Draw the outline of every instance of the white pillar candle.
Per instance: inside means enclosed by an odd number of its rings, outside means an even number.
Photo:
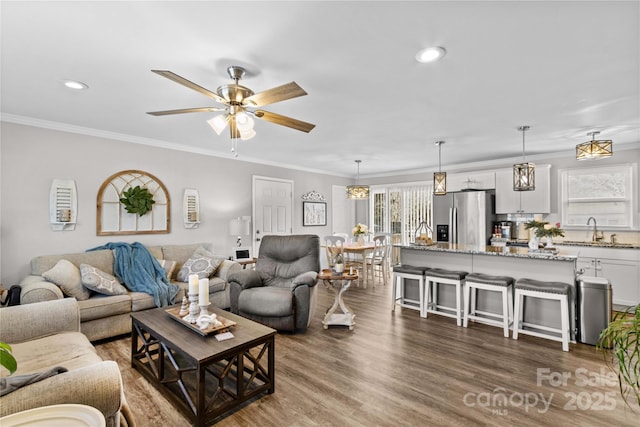
[[[199,281],[198,276],[197,274],[191,274],[193,275],[189,275],[189,291],[188,289],[189,294],[197,294],[198,292]]]
[[[209,280],[210,279],[206,278],[204,279],[200,279],[199,282],[199,305],[204,305],[209,304]]]

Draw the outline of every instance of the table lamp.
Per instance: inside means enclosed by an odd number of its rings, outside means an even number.
[[[230,220],[229,225],[229,231],[230,235],[234,235],[237,236],[236,242],[236,246],[241,248],[242,244],[242,236],[249,235],[250,232],[249,227],[249,220],[238,217],[238,218]]]

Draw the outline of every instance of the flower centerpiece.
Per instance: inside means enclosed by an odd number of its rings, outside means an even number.
[[[551,247],[553,243],[552,242],[552,238],[557,236],[564,237],[564,231],[560,227],[560,223],[556,223],[555,226],[552,226],[547,222],[533,220],[525,223],[525,229],[529,230],[533,229],[536,238],[535,241],[535,248],[532,247],[532,243],[533,237],[530,241],[529,247],[533,249],[537,249],[537,245],[539,241],[539,239],[543,237],[547,239],[546,247]]]
[[[364,234],[368,233],[368,229],[366,225],[359,223],[357,223],[355,227],[352,229],[352,233],[355,238],[357,238],[357,242],[361,247],[364,243],[364,237],[363,239]]]

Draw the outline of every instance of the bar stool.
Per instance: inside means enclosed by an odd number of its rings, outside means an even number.
[[[428,313],[432,313],[455,318],[458,326],[462,326],[462,294],[465,278],[468,273],[463,271],[455,271],[437,268],[429,268],[425,274],[425,281],[427,290],[426,295],[427,300],[424,306],[424,313],[421,313],[421,316],[426,318]],[[455,292],[456,302],[455,307],[446,306],[438,303],[438,284],[455,285]]]
[[[424,310],[425,271],[429,269],[426,267],[419,267],[408,265],[394,265],[393,270],[392,309],[393,313],[397,304],[404,308],[419,310],[421,317]],[[419,293],[419,300],[409,299],[405,298],[405,279],[413,279],[418,281]]]
[[[471,273],[466,276],[465,284],[464,313],[464,328],[468,327],[468,323],[469,319],[494,326],[503,327],[504,337],[509,337],[509,327],[513,318],[513,285],[515,280],[511,277],[505,276],[495,276],[479,273]],[[477,289],[495,292],[500,292],[502,297],[502,314],[481,311],[477,310],[477,302],[476,293]]]
[[[571,285],[560,282],[547,282],[524,278],[516,281],[515,288],[515,300],[513,334],[513,339],[518,339],[518,333],[526,334],[562,342],[562,347],[563,351],[569,351],[570,322],[569,321],[569,297],[571,290]],[[560,305],[561,319],[561,325],[560,329],[523,321],[524,311],[524,297],[532,297],[541,299],[554,300],[559,301]],[[537,331],[545,331],[561,335],[559,336]],[[533,328],[539,330],[524,329],[524,327]]]

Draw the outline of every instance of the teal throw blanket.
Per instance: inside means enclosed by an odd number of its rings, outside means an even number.
[[[143,244],[136,242],[130,244],[122,242],[110,242],[103,246],[88,249],[87,252],[97,250],[110,249],[114,251],[114,275],[131,291],[141,292],[153,295],[156,307],[162,307],[174,304],[176,296],[179,290],[178,286],[170,283],[166,276],[166,272],[160,265],[155,258]]]

